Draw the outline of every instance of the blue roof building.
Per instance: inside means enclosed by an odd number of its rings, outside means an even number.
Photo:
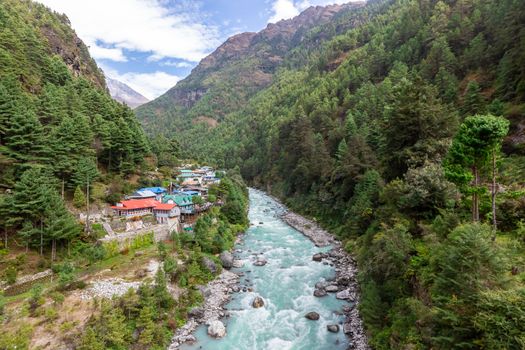
[[[156,194],[162,194],[167,192],[167,189],[163,187],[148,187],[146,188],[142,188],[138,190],[139,192],[146,191],[150,191]]]

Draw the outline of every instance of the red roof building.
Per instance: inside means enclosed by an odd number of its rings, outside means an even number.
[[[111,207],[117,216],[132,217],[137,217],[151,214],[154,215],[159,223],[167,222],[168,219],[173,217],[180,216],[180,211],[177,205],[175,204],[162,203],[154,199],[149,198],[147,199],[140,199],[126,200],[121,202],[116,205]]]

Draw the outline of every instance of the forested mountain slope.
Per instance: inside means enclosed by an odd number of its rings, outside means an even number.
[[[306,40],[287,54],[268,87],[251,97],[247,104],[224,116],[216,127],[191,124],[191,117],[177,132],[186,149],[199,157],[227,167],[239,167],[245,179],[283,198],[292,207],[316,218],[345,240],[347,248],[358,257],[363,298],[360,308],[374,349],[521,349],[525,346],[524,231],[525,207],[524,158],[525,84],[525,6],[522,0],[458,0],[454,1],[416,0],[372,1],[328,23],[311,29],[304,37],[330,33],[313,44]],[[162,119],[174,117],[159,110]],[[490,228],[495,213],[497,227]],[[214,106],[202,98],[203,106]]]
[[[86,192],[86,184],[99,178],[100,174],[128,174],[135,171],[137,165],[141,163],[149,150],[148,142],[139,123],[130,109],[112,100],[107,91],[103,74],[89,55],[86,47],[76,35],[65,16],[53,12],[44,6],[28,0],[3,0],[0,4],[0,222],[6,245],[8,233],[17,233],[16,240],[31,246],[43,247],[61,240],[65,241],[77,236],[80,231],[74,220],[65,209],[63,198],[78,188]]]
[[[362,6],[362,2],[353,4],[311,7],[295,18],[268,25],[265,29],[257,33],[244,33],[233,36],[212,53],[201,61],[188,77],[160,97],[136,110],[137,115],[149,134],[168,133],[178,130],[191,128],[196,123],[214,125],[226,115],[243,107],[249,98],[272,82],[274,75],[283,64],[290,51],[305,41],[314,47],[326,36],[334,35],[331,33],[311,33],[310,29],[321,24],[331,23],[353,9]],[[339,28],[333,27],[333,33]]]

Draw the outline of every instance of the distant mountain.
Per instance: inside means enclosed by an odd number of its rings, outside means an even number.
[[[147,98],[140,94],[124,83],[117,80],[106,77],[106,82],[111,96],[116,100],[127,105],[132,108],[135,108],[150,101]]]

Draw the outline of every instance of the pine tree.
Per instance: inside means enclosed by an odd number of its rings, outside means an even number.
[[[73,216],[68,212],[61,198],[56,191],[50,191],[48,198],[47,198],[45,226],[45,234],[47,239],[51,240],[52,246],[51,260],[54,261],[56,258],[57,241],[67,241],[69,247],[69,242],[80,233],[80,227]]]
[[[5,138],[6,151],[9,156],[15,159],[21,164],[20,167],[27,167],[30,163],[38,161],[42,157],[43,139],[43,130],[39,121],[34,112],[28,109],[22,109],[14,112],[9,121],[8,127],[6,131]]]
[[[77,162],[75,169],[72,179],[73,184],[81,188],[82,190],[87,191],[87,186],[91,187],[92,183],[97,180],[100,174],[97,168],[96,162],[93,158],[83,157]]]
[[[422,165],[425,161],[433,159],[440,159],[447,150],[439,146],[439,142],[448,138],[454,133],[457,123],[455,114],[451,113],[438,97],[435,89],[425,84],[418,78],[413,82],[404,80],[394,88],[394,99],[388,110],[388,114],[383,125],[382,133],[384,138],[383,153],[386,160],[388,178],[392,179],[402,176],[409,168]]]
[[[475,222],[479,221],[479,195],[482,190],[480,187],[480,172],[482,168],[492,158],[495,163],[495,153],[509,129],[509,123],[506,119],[489,115],[476,115],[465,119],[454,139],[445,162],[445,166],[447,177],[452,181],[461,186],[464,191],[472,193],[473,197],[472,204],[472,220]],[[495,171],[493,174],[493,192],[495,189]],[[495,198],[493,193],[493,208],[495,203]],[[495,207],[493,209],[495,218]]]
[[[166,310],[170,309],[174,302],[167,288],[166,276],[164,270],[160,267],[157,272],[155,277],[154,294],[159,309],[163,309]]]
[[[80,342],[79,346],[76,348],[79,350],[104,350],[106,349],[105,345],[103,341],[99,339],[96,332],[93,327],[87,327],[85,330]]]
[[[85,207],[86,203],[86,199],[85,195],[80,186],[77,186],[75,190],[73,199],[73,203],[75,207],[80,209]]]
[[[476,81],[472,81],[468,83],[464,98],[463,105],[461,109],[463,115],[469,116],[477,114],[482,114],[485,110],[485,100],[481,93],[481,89],[479,85]]]

